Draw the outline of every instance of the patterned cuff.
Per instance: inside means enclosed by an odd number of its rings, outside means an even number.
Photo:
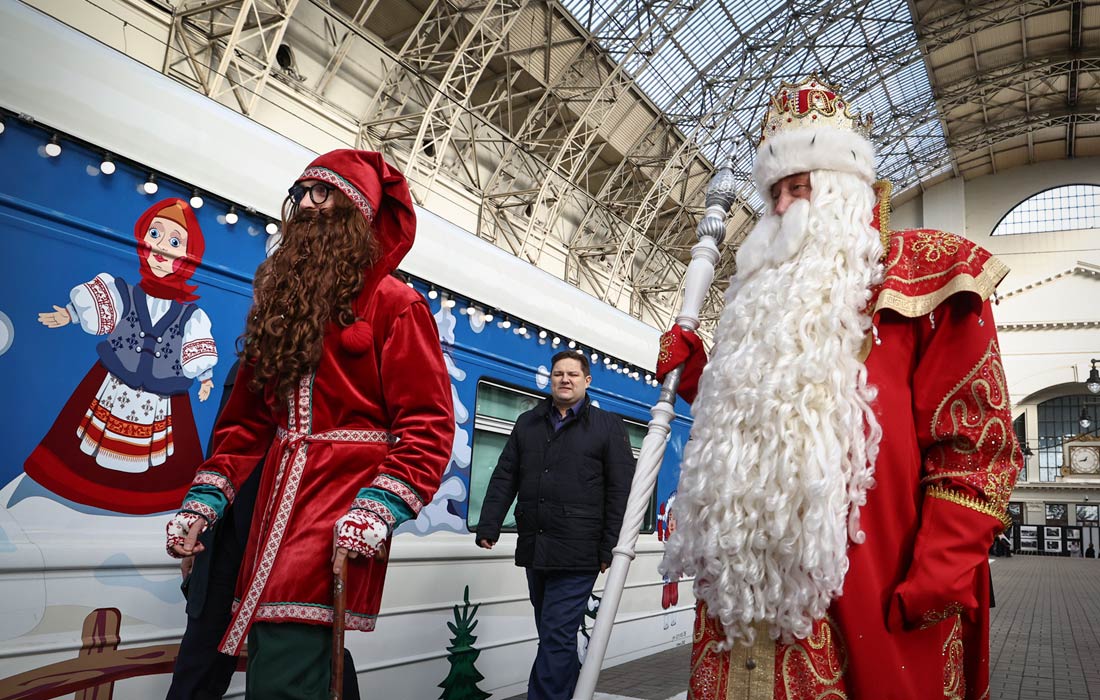
[[[358,509],[367,510],[379,516],[392,530],[404,522],[417,516],[424,504],[417,492],[404,482],[389,475],[378,475],[369,487],[360,490],[352,506],[353,510]]]
[[[336,523],[334,528],[337,547],[342,547],[369,558],[385,552],[386,544],[389,534],[389,528],[385,521],[371,511],[360,509],[356,509],[341,517]]]
[[[212,471],[199,471],[193,480],[192,485],[192,491],[199,487],[212,487],[223,494],[227,502],[231,503],[235,500],[236,494],[235,488],[228,478],[218,472]],[[201,489],[205,492],[209,492],[209,489]]]

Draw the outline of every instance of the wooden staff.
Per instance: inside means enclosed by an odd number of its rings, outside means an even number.
[[[330,700],[339,700],[343,697],[344,649],[347,571],[351,558],[344,561],[339,574],[333,574],[333,590],[334,598],[332,631],[333,635],[331,669]]]
[[[573,700],[592,700],[631,561],[635,558],[635,546],[662,461],[671,422],[675,415],[673,406],[683,368],[682,364],[669,373],[664,380],[658,401],[651,411],[651,420],[640,451],[617,544],[613,551],[613,558],[586,655],[573,696]],[[680,313],[674,320],[682,329],[695,331],[699,325],[698,315],[713,280],[715,266],[720,254],[718,248],[725,236],[725,219],[735,198],[733,170],[728,166],[716,172],[708,186],[706,197],[706,211],[697,228],[698,243],[691,249],[692,258],[685,276],[684,297]]]

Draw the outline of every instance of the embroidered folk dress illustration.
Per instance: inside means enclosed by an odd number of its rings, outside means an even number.
[[[135,230],[142,276],[138,285],[104,272],[71,290],[69,304],[39,315],[40,322],[53,329],[74,323],[87,333],[106,337],[97,347],[98,360],[65,404],[53,426],[24,464],[29,477],[65,498],[86,505],[132,514],[147,514],[173,509],[203,458],[187,391],[198,379],[200,402],[209,396],[217,353],[209,317],[192,301],[198,298],[187,283],[202,256],[205,241],[193,213],[185,202],[171,198],[154,205],[139,218]]]

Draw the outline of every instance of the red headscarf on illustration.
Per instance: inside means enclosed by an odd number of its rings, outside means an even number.
[[[145,293],[153,297],[181,302],[191,302],[200,298],[193,293],[197,286],[188,284],[197,266],[201,263],[205,247],[203,235],[193,210],[187,202],[177,198],[169,198],[156,203],[144,212],[135,224],[134,235],[138,244],[137,248],[141,278],[139,285]],[[159,217],[171,220],[185,228],[187,232],[187,241],[185,255],[178,259],[173,273],[164,277],[154,275],[148,263],[149,249],[144,239],[154,218]]]

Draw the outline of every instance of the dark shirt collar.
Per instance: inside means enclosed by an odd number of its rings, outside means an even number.
[[[588,398],[587,393],[584,397],[573,404],[566,409],[564,416],[562,414],[554,403],[552,397],[550,400],[550,416],[553,428],[557,431],[568,422],[578,416],[579,416]]]

